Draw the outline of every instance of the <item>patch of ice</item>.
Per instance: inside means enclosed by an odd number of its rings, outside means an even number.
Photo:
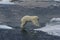
[[[60,0],[53,0],[56,1],[60,1]]]
[[[6,25],[0,25],[0,29],[13,29],[13,28]]]
[[[1,0],[0,3],[1,4],[15,4],[13,2],[9,2],[12,0]]]
[[[53,18],[49,21],[51,22],[56,21],[60,21],[60,18]]]
[[[46,26],[42,28],[34,29],[36,31],[42,31],[47,33],[51,35],[53,35],[60,36],[60,25],[52,25],[54,26],[47,25],[49,26]]]

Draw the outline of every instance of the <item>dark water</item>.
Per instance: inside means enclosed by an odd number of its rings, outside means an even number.
[[[48,35],[47,33],[40,31],[32,31],[34,30],[26,31],[22,31],[19,29],[6,30],[0,29],[0,40],[60,40],[60,37],[56,36]]]

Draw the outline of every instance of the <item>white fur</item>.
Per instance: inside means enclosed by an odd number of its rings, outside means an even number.
[[[25,23],[31,21],[35,26],[39,26],[38,20],[38,16],[31,16],[27,15],[21,18],[21,28],[24,28],[24,24],[27,24]]]

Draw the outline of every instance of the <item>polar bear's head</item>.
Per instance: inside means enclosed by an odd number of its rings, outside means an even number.
[[[31,16],[33,19],[38,21],[39,19],[39,17],[37,16]]]

